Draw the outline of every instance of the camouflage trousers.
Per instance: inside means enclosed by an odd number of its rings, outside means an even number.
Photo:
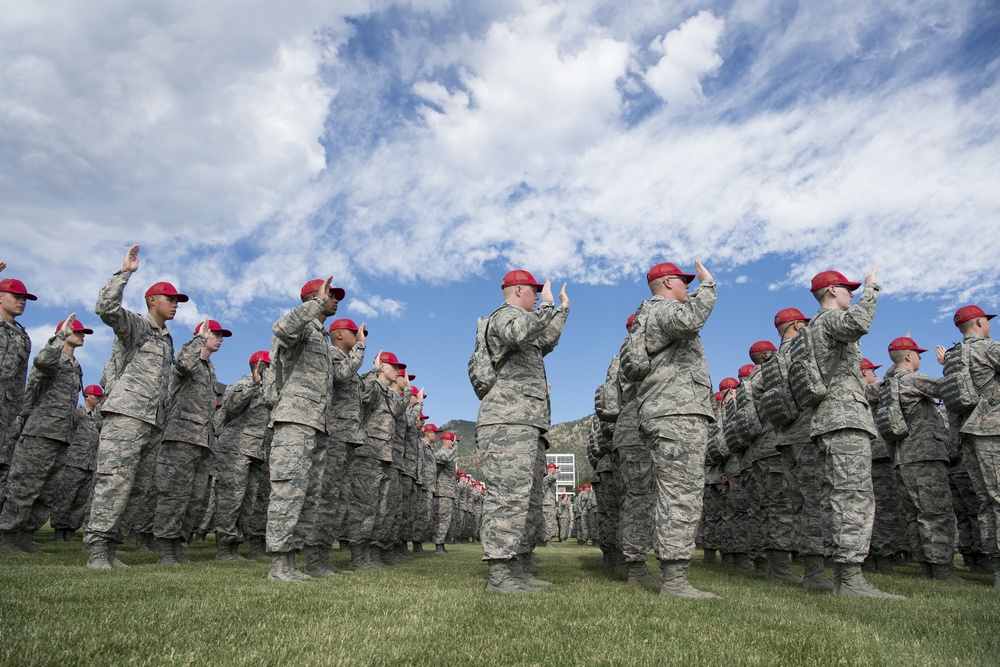
[[[979,503],[970,477],[964,465],[960,463],[949,468],[949,481],[951,489],[954,512],[956,517],[958,537],[958,545],[960,553],[982,553],[982,537],[980,532],[978,515]]]
[[[986,502],[981,502],[979,520],[984,550],[990,556],[1000,555],[1000,534],[997,529],[1000,524],[1000,436],[971,436],[971,440],[986,496]],[[971,477],[974,470],[967,464]]]
[[[94,471],[68,466],[61,466],[50,480],[53,490],[49,520],[52,527],[57,530],[68,530],[75,531],[83,525],[84,516],[94,483]]]
[[[400,468],[391,467],[387,473],[388,484],[386,493],[384,497],[380,497],[374,530],[373,543],[377,546],[387,549],[394,544],[394,533],[396,529],[400,509],[401,473]]]
[[[652,457],[650,450],[643,445],[616,448],[612,456],[612,463],[620,491],[620,502],[618,532],[616,541],[626,560],[630,562],[645,562],[649,551],[653,548],[653,515],[655,504],[655,493]]]
[[[613,472],[608,470],[596,474],[600,481],[594,485],[595,494],[597,501],[597,542],[604,549],[619,551],[618,536],[620,521],[621,491]]]
[[[349,451],[352,455],[354,446],[332,437],[327,440],[326,455],[322,477],[322,486],[318,506],[319,518],[315,539],[306,543],[310,546],[330,546],[338,539],[345,536],[345,527],[344,522],[346,518],[349,482],[348,469],[348,461]]]
[[[242,543],[252,534],[247,531],[251,518],[266,471],[265,463],[237,452],[216,452],[216,506],[214,526],[217,542],[221,544]]]
[[[546,542],[550,541],[556,537],[558,533],[558,525],[555,506],[552,504],[543,506],[544,534],[544,538]]]
[[[444,544],[447,540],[448,532],[451,525],[455,499],[450,497],[436,496],[434,496],[434,528],[432,537],[432,541],[436,544]]]
[[[981,553],[991,557],[1000,556],[1000,551],[996,546],[997,530],[996,518],[992,511],[991,502],[984,477],[975,448],[972,436],[961,434],[961,445],[962,459],[970,478],[970,482],[977,498],[977,514],[980,533]]]
[[[111,413],[105,415],[100,436],[95,486],[89,518],[86,523],[84,541],[88,544],[111,541],[121,542],[124,538],[124,518],[136,481],[137,472],[144,461],[151,472],[155,465],[155,451],[163,432],[155,426],[125,415]],[[152,472],[146,478],[152,490]],[[150,516],[149,527],[148,533],[152,531],[152,518]]]
[[[803,556],[820,555],[829,555],[824,546],[823,535],[823,518],[818,451],[812,440],[780,447],[785,477],[789,483],[789,495],[793,519],[795,549]]]
[[[55,472],[57,461],[67,448],[69,444],[48,438],[28,435],[21,438],[13,452],[7,484],[7,494],[0,512],[0,532],[35,531],[48,519],[51,508],[41,498],[46,482]]]
[[[351,486],[351,493],[348,514],[348,540],[353,544],[360,544],[373,541],[376,537],[375,530],[379,508],[386,506],[384,497],[388,492],[391,463],[366,456],[358,456],[356,452],[351,460],[348,474]]]
[[[415,542],[420,542],[431,541],[430,527],[431,523],[430,515],[433,497],[431,493],[425,489],[422,484],[415,484],[413,498],[412,523],[412,532],[409,540]]]
[[[869,553],[878,557],[887,557],[910,548],[906,534],[906,521],[900,496],[900,491],[893,463],[890,459],[883,459],[872,462],[872,482],[875,506],[871,543]]]
[[[154,535],[161,539],[188,539],[198,526],[208,497],[210,454],[210,448],[177,441],[163,441],[156,460],[155,485],[157,496],[153,530]]]
[[[874,499],[871,476],[871,449],[869,433],[856,429],[842,429],[818,436],[815,440],[818,448],[824,532],[824,544],[830,549],[835,563],[854,564],[863,562],[868,553],[874,516]]]
[[[744,463],[752,466],[740,471],[741,485],[745,493],[747,509],[747,524],[746,529],[748,553],[751,559],[758,560],[766,557],[763,534],[763,517],[760,505],[761,492],[757,487],[757,481],[753,474],[752,464]]]
[[[727,475],[727,482],[724,486],[725,501],[723,516],[723,526],[724,546],[722,550],[726,553],[749,553],[749,500],[741,477],[738,473]]]
[[[124,515],[121,522],[121,531],[124,537],[130,532],[143,533],[152,533],[157,499],[155,484],[155,475],[156,463],[161,446],[162,430],[156,436],[149,449],[143,453],[136,472],[135,478]]]
[[[216,476],[213,471],[209,476],[207,493],[200,507],[195,509],[196,525],[194,530],[195,534],[205,535],[213,530],[217,508],[217,481]],[[214,470],[214,454],[211,458],[213,462],[210,469]]]
[[[413,531],[413,516],[415,509],[415,479],[405,474],[400,474],[399,485],[399,499],[397,515],[393,536],[394,543],[407,542],[412,539]]]
[[[943,461],[927,461],[900,465],[898,469],[903,485],[903,506],[910,529],[911,541],[909,551],[917,561],[935,564],[950,564],[954,557],[955,521],[950,488],[947,473],[947,463]]]
[[[785,477],[780,454],[754,461],[752,471],[757,493],[757,504],[761,517],[761,535],[763,542],[761,546],[764,550],[795,551],[795,531],[791,500],[788,490],[789,484]]]
[[[529,548],[533,548],[537,544],[544,542],[544,531],[545,527],[543,515],[544,493],[544,479],[546,467],[546,458],[547,440],[545,434],[540,434],[535,454],[535,463],[531,470],[532,474],[529,498],[529,509],[526,527],[529,544]]]
[[[703,494],[703,512],[701,525],[699,531],[700,547],[706,550],[718,550],[729,551],[724,548],[725,544],[722,538],[722,523],[725,501],[724,488],[721,483],[706,485]]]
[[[319,521],[318,502],[322,484],[322,474],[326,451],[326,435],[309,426],[287,422],[279,422],[274,425],[274,432],[269,461],[271,491],[269,500],[266,536],[267,548],[270,553],[284,553],[301,550],[308,539],[313,537]]]
[[[481,467],[487,490],[483,505],[481,540],[485,560],[508,560],[519,554],[529,553],[534,544],[535,536],[529,530],[541,531],[542,475],[544,468],[544,436],[538,428],[516,425],[477,426],[476,439],[480,454]],[[529,516],[537,509],[538,516],[534,520],[539,525],[531,526]]]
[[[640,433],[644,442],[651,450],[656,483],[656,502],[654,514],[654,546],[658,559],[662,561],[690,560],[694,552],[696,535],[702,512],[702,494],[704,486],[704,465],[709,423],[707,417],[686,415],[652,419],[641,422]]]
[[[568,517],[561,517],[558,519],[559,527],[559,533],[560,541],[567,541],[570,537],[572,530],[572,523]]]

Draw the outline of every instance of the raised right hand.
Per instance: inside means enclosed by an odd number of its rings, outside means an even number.
[[[133,244],[126,253],[123,261],[122,270],[132,273],[138,270],[138,261],[137,256],[139,252],[139,244]]]

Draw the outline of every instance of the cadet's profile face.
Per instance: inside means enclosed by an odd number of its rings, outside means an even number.
[[[84,399],[85,406],[91,411],[95,409],[99,404],[101,400],[101,397],[92,394],[90,395],[86,395]]]
[[[27,299],[24,295],[17,295],[7,292],[0,292],[0,312],[7,318],[12,318],[20,316],[24,311]]]
[[[664,296],[678,301],[682,303],[686,303],[688,299],[688,284],[681,278],[677,276],[665,276],[663,279],[664,283],[663,292]]]
[[[847,310],[851,305],[853,297],[853,293],[846,287],[842,286],[836,286],[835,291],[835,299],[836,307],[841,310]]]
[[[178,301],[175,296],[167,295],[156,295],[152,297],[152,305],[150,309],[154,317],[159,316],[162,320],[167,321],[174,319],[178,305]]]
[[[866,368],[867,369],[862,369],[861,373],[862,379],[865,384],[871,384],[877,380],[874,369]]]
[[[528,311],[532,311],[535,309],[539,296],[533,287],[528,285],[518,285],[515,290],[515,304]]]
[[[328,297],[324,305],[324,313],[328,316],[334,315],[338,309],[339,302],[334,294],[334,290],[331,288],[328,293]]]
[[[73,347],[81,347],[84,343],[85,334],[82,332],[76,331],[66,336],[66,343]]]
[[[910,361],[912,365],[914,371],[919,370],[921,363],[922,358],[920,353],[914,352],[910,352]]]
[[[210,331],[204,346],[208,351],[213,353],[219,350],[223,341],[223,337],[219,332]]]

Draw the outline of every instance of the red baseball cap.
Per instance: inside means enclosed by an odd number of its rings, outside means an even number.
[[[84,388],[82,393],[86,396],[90,395],[97,396],[103,396],[104,392],[101,386],[97,385],[89,385]]]
[[[809,322],[810,318],[806,317],[798,308],[786,308],[779,311],[774,318],[774,324],[776,328],[782,324],[797,321]]]
[[[731,377],[727,377],[720,381],[719,388],[721,392],[738,387],[739,383],[737,379]]]
[[[23,296],[29,300],[37,300],[36,296],[27,292],[26,287],[20,280],[10,278],[6,279],[0,280],[0,292],[5,292],[16,295]]]
[[[626,324],[626,328],[630,331],[634,322],[636,315],[636,313],[632,313],[628,318]]]
[[[72,325],[73,333],[93,334],[95,332],[91,329],[86,327],[78,320],[74,320]],[[56,326],[55,331],[57,334],[60,331],[65,323],[65,319]]]
[[[861,286],[861,282],[853,282],[848,280],[844,275],[837,271],[825,271],[815,275],[812,279],[811,288],[812,292],[832,286],[841,286],[846,287],[853,292]]]
[[[429,432],[440,433],[443,431],[433,423],[426,423],[423,427],[423,432]]]
[[[550,462],[546,464],[546,468],[557,468],[557,470],[559,466],[555,463],[554,462]]]
[[[889,344],[888,349],[890,352],[895,351],[915,351],[921,353],[928,351],[926,349],[920,348],[912,338],[908,336],[904,336],[896,338]]]
[[[725,398],[720,390],[719,392],[715,392],[714,397],[716,401],[721,401]]]
[[[395,354],[391,352],[383,351],[379,358],[379,363],[387,363],[396,366],[400,370],[405,370],[406,365],[399,362]]]
[[[418,396],[421,394],[420,390],[416,387],[411,387],[411,391],[413,396]],[[427,397],[427,393],[422,395],[426,398]]]
[[[221,324],[214,320],[208,320],[209,332],[217,333],[224,337],[231,337],[232,333],[230,330],[223,328]],[[195,327],[194,332],[196,335],[200,333],[203,322],[201,322]]]
[[[267,364],[271,363],[270,355],[268,350],[260,350],[255,352],[250,356],[249,361],[250,364],[254,364],[258,362],[262,362]]]
[[[767,351],[777,351],[776,347],[769,341],[765,340],[755,342],[749,349],[749,354],[759,353]]]
[[[456,435],[452,432],[441,432],[440,438],[446,440],[458,441]]]
[[[740,367],[738,371],[738,377],[742,379],[748,377],[753,373],[756,368],[755,364],[747,364]]]
[[[954,324],[958,326],[968,321],[982,317],[984,317],[989,320],[997,316],[994,314],[987,314],[979,307],[975,305],[968,305],[958,309],[954,315]]]
[[[304,298],[309,294],[318,291],[325,282],[325,279],[314,279],[305,283],[300,290],[300,297]],[[338,301],[342,301],[346,294],[345,289],[331,286],[330,288],[331,292]]]
[[[882,365],[876,365],[867,358],[863,358],[860,367],[862,371],[870,369],[875,370],[882,367]]]
[[[417,376],[416,375],[411,373],[407,373],[408,380],[411,381],[415,380]]]
[[[684,274],[675,264],[668,262],[665,262],[654,265],[647,273],[647,283],[662,277],[671,276],[675,276],[683,279],[685,283],[690,284],[695,277],[695,274]]]
[[[359,327],[353,320],[346,318],[342,318],[333,321],[328,328],[332,332],[339,329],[345,329],[356,333],[359,331]],[[366,326],[363,334],[366,336],[369,334]]]
[[[502,284],[502,288],[506,288],[512,286],[524,285],[533,287],[536,292],[540,292],[543,287],[534,277],[530,272],[522,270],[512,270],[505,275]]]
[[[419,416],[419,420],[423,420],[426,421],[429,417],[429,416],[421,412]]]
[[[169,282],[157,282],[150,286],[145,292],[144,297],[155,296],[153,295],[175,296],[178,302],[188,302],[189,298],[187,295],[177,292],[176,288]]]

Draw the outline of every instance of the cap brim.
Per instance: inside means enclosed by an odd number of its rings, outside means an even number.
[[[840,286],[846,287],[852,291],[856,290],[862,286],[862,283],[858,282],[847,282],[849,283],[844,283]]]
[[[680,278],[687,284],[689,284],[693,281],[696,276],[693,274],[675,274]]]
[[[335,287],[330,288],[330,289],[335,298],[339,301],[341,301],[345,298],[346,294],[345,290],[343,288]]]
[[[229,330],[224,329],[220,329],[218,330],[212,330],[213,333],[217,333],[221,335],[223,337],[230,337],[234,334]]]
[[[79,329],[75,330],[74,331],[73,333],[79,333],[88,334],[86,335],[94,334],[94,330],[87,328],[83,329]]]

